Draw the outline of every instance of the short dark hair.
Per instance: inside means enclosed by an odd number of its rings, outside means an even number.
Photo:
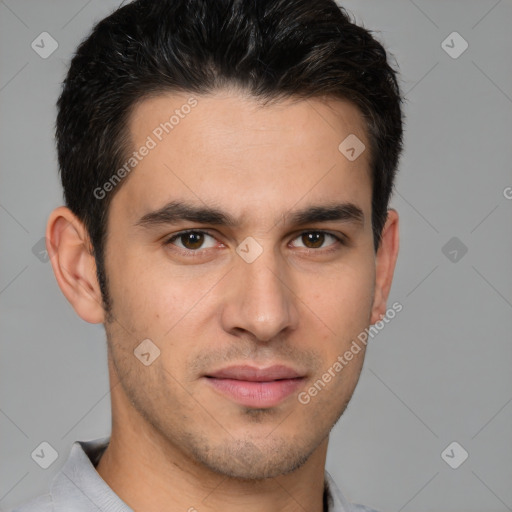
[[[370,144],[372,187],[372,226],[375,251],[379,247],[402,145],[402,100],[395,70],[388,63],[386,51],[367,29],[355,24],[344,9],[331,0],[136,0],[118,9],[95,25],[91,33],[79,46],[71,62],[57,105],[56,135],[59,165],[66,206],[84,223],[91,241],[105,310],[109,314],[111,306],[104,266],[104,250],[109,205],[120,184],[101,200],[93,197],[93,190],[103,185],[131,154],[128,119],[136,104],[147,97],[167,92],[206,94],[231,86],[241,88],[263,103],[283,99],[329,98],[349,100],[357,106],[364,119]]]

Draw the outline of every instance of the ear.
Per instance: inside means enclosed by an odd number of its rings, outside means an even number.
[[[385,314],[387,300],[391,286],[396,262],[398,256],[399,246],[399,222],[398,213],[393,209],[389,209],[387,219],[382,232],[381,242],[376,255],[376,270],[374,298],[370,323],[374,324],[380,320]]]
[[[90,323],[104,323],[104,312],[99,284],[96,275],[96,265],[92,250],[92,246],[86,228],[78,218],[67,207],[61,206],[52,211],[47,223],[46,234],[46,246],[57,282],[62,292],[81,318]]]

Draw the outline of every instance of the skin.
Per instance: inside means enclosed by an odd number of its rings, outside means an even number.
[[[364,359],[365,347],[306,405],[300,404],[296,392],[276,406],[260,409],[242,406],[217,392],[204,379],[203,374],[234,364],[250,364],[262,368],[281,362],[307,373],[303,390],[310,388],[347,349],[360,332],[384,316],[399,246],[398,213],[390,209],[377,255],[373,246],[371,219],[371,187],[368,149],[352,163],[338,151],[339,143],[353,132],[369,147],[360,111],[350,103],[339,100],[287,100],[264,108],[240,91],[226,90],[207,96],[195,96],[199,104],[138,164],[115,193],[109,212],[105,263],[113,305],[113,321],[106,324],[113,419],[111,441],[97,468],[104,481],[135,511],[198,511],[321,511],[325,463],[329,432],[344,411],[357,384]],[[82,223],[64,206],[52,211],[47,228],[48,249],[59,286],[80,317],[90,323],[106,322],[87,233]],[[172,200],[188,201],[200,206],[217,206],[241,221],[237,227],[215,226],[187,221],[144,228],[135,224],[140,217]],[[138,103],[129,123],[134,148],[139,148],[157,126],[188,101],[188,95],[164,94]],[[355,203],[364,213],[364,223],[330,221],[298,226],[289,224],[285,215],[302,207],[344,201]],[[150,366],[144,366],[132,351],[147,337],[162,351]],[[187,244],[183,238],[165,246],[169,236],[191,228],[209,231],[202,245]],[[256,260],[248,264],[235,250],[250,235],[264,250]],[[317,245],[304,239],[303,232],[329,232]],[[346,237],[347,245],[341,245],[328,234]],[[178,252],[185,249],[200,251],[195,257]]]

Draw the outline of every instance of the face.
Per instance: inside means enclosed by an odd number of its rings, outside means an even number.
[[[368,150],[351,162],[337,148],[350,133],[369,146],[359,111],[348,102],[313,100],[281,103],[264,107],[243,94],[224,91],[209,96],[163,95],[142,101],[134,110],[130,124],[133,146],[140,158],[112,200],[109,212],[105,261],[114,319],[106,325],[112,367],[120,382],[112,396],[123,392],[130,405],[126,415],[138,415],[175,450],[216,473],[250,479],[274,477],[299,468],[325,439],[344,410],[358,381],[364,356],[364,346],[339,372],[331,369],[372,320],[376,272],[371,222],[371,185]],[[265,369],[275,365],[286,366],[296,374],[260,374],[260,382],[237,381],[233,374],[215,378],[213,374],[232,365]],[[161,127],[178,110],[168,131]]]

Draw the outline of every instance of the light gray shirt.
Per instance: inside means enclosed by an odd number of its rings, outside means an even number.
[[[10,512],[134,512],[131,508],[119,498],[101,477],[95,468],[111,437],[105,437],[89,441],[78,441],[74,442],[67,460],[52,480],[49,493],[33,498]],[[362,505],[351,504],[344,497],[327,471],[325,471],[324,486],[324,503],[327,507],[327,512],[377,512]]]

